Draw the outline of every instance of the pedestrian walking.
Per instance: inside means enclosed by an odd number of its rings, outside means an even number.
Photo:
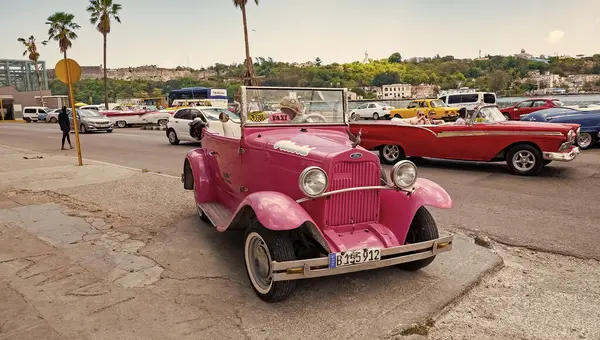
[[[66,106],[63,106],[61,111],[58,116],[58,121],[60,128],[61,129],[63,133],[62,138],[62,145],[61,150],[66,150],[65,146],[64,145],[66,139],[68,142],[71,150],[73,147],[71,143],[69,133],[70,135],[70,121],[67,113],[67,109]]]

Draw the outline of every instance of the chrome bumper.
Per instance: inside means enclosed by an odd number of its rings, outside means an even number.
[[[567,152],[544,152],[543,155],[544,160],[559,161],[564,161],[566,162],[571,161],[581,152],[579,148],[580,147],[574,147],[571,151]]]
[[[385,267],[424,259],[435,256],[441,253],[452,250],[453,236],[448,236],[424,242],[382,249],[381,252],[381,260],[359,264],[333,268],[329,268],[329,257],[283,262],[272,261],[271,266],[273,281],[279,281],[321,277],[348,273]]]

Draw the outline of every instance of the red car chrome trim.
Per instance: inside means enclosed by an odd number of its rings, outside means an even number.
[[[564,134],[560,132],[550,132],[528,131],[477,131],[467,132],[459,131],[455,132],[449,131],[445,131],[437,134],[438,138],[452,137],[471,136],[476,136],[499,135],[520,135],[553,136],[564,136]]]

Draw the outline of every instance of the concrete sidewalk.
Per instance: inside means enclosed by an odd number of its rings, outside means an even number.
[[[420,272],[410,273],[391,268],[299,282],[298,289],[291,299],[277,304],[266,304],[255,296],[247,280],[243,262],[243,235],[238,232],[219,233],[197,220],[192,193],[184,191],[178,178],[88,161],[84,167],[77,167],[75,158],[43,155],[13,148],[0,148],[0,339],[241,339],[312,339],[325,337],[332,339],[396,338],[408,326],[432,317],[475,284],[487,273],[502,266],[502,258],[487,249],[476,245],[466,236],[458,235],[452,252],[438,256],[433,264]]]

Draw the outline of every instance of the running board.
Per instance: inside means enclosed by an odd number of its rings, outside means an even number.
[[[228,225],[232,219],[233,215],[225,206],[220,203],[214,202],[208,202],[206,203],[201,203],[197,204],[198,206],[211,222],[219,231],[223,231]]]

